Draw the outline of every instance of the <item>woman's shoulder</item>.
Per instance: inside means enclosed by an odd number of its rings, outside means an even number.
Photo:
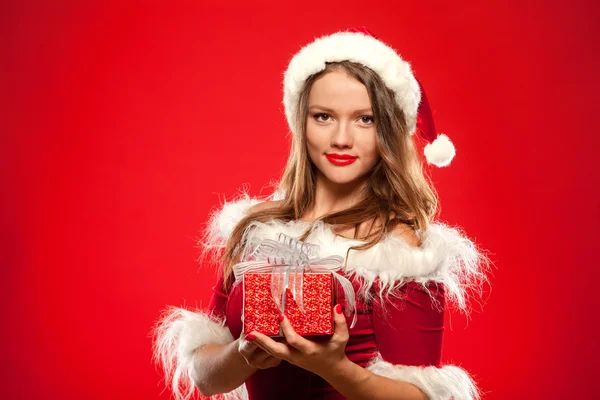
[[[422,232],[417,233],[413,227],[403,222],[397,223],[375,246],[361,251],[351,252],[346,261],[346,273],[353,274],[361,280],[361,291],[366,292],[376,285],[379,293],[389,292],[408,283],[426,290],[439,286],[443,287],[448,304],[466,312],[469,311],[468,297],[482,294],[482,286],[487,280],[490,262],[482,250],[458,227],[454,227],[435,220]]]
[[[407,244],[411,248],[419,248],[421,244],[416,232],[413,227],[405,223],[399,223],[392,228],[388,234],[390,236],[401,240]]]

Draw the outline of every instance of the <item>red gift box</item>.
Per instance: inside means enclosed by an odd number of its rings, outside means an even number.
[[[333,278],[331,273],[315,273],[305,272],[303,276],[302,294],[304,313],[294,299],[290,290],[286,288],[284,313],[297,333],[303,336],[326,335],[333,333],[333,324],[332,309],[334,298]],[[243,278],[243,291],[244,295],[243,316],[244,333],[248,334],[252,331],[257,331],[272,337],[283,336],[278,317],[280,312],[274,301],[271,291],[271,273],[244,273]]]

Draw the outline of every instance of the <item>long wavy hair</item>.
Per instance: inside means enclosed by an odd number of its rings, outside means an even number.
[[[400,223],[406,224],[416,231],[418,238],[428,227],[430,222],[436,215],[438,207],[437,196],[429,178],[425,173],[406,123],[404,114],[395,101],[394,92],[385,85],[377,73],[365,66],[348,61],[327,63],[326,69],[307,78],[301,92],[296,120],[297,131],[293,133],[289,158],[279,184],[278,192],[285,193],[283,200],[273,207],[250,213],[239,222],[228,239],[221,261],[226,282],[231,278],[233,265],[238,262],[243,250],[246,230],[252,222],[266,222],[276,219],[286,222],[301,219],[315,204],[316,168],[308,154],[306,136],[309,94],[313,84],[318,78],[333,70],[341,70],[365,85],[370,99],[376,125],[377,148],[380,158],[368,177],[362,199],[350,208],[325,215],[316,220],[330,225],[336,234],[354,227],[354,239],[365,241],[362,245],[352,247],[348,250],[365,250],[375,245]],[[359,228],[369,225],[369,230],[359,236]],[[300,239],[304,240],[310,232],[310,228]]]

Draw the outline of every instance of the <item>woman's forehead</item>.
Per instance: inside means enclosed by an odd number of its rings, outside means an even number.
[[[309,96],[309,107],[319,106],[330,109],[338,109],[348,111],[362,110],[371,108],[371,104],[367,89],[361,82],[342,71],[332,71],[318,78],[312,85]]]

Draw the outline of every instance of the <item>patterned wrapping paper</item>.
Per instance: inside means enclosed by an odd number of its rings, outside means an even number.
[[[304,272],[302,290],[304,313],[294,299],[290,290],[286,288],[286,296],[284,313],[297,333],[303,336],[328,335],[333,333],[333,322],[332,309],[334,298],[333,278],[331,273],[316,273]],[[244,294],[243,317],[244,333],[248,334],[252,331],[257,331],[269,336],[276,337],[283,336],[278,319],[279,311],[274,301],[271,291],[271,273],[245,273],[243,277],[243,288]]]

